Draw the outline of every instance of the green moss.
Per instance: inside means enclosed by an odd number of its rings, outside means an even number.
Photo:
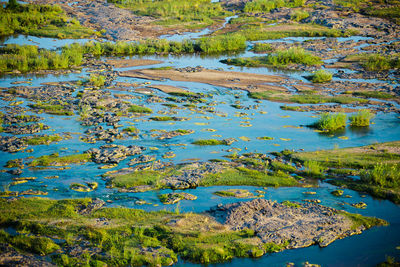
[[[157,121],[169,121],[174,120],[174,118],[169,116],[158,116],[154,117],[151,117],[150,120]]]
[[[129,108],[128,110],[129,112],[138,113],[153,113],[153,111],[149,108],[137,105],[132,104]]]
[[[137,133],[135,134],[139,133],[139,131],[136,127],[132,126],[128,127],[127,127],[123,129],[124,132],[133,133]]]
[[[90,154],[77,154],[64,156],[60,157],[57,152],[53,154],[49,155],[41,156],[35,159],[31,162],[30,161],[29,166],[33,167],[38,166],[66,166],[70,164],[81,164],[86,162],[90,160]]]

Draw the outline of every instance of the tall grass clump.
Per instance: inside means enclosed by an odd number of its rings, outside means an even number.
[[[362,110],[359,110],[356,114],[352,115],[349,119],[352,126],[360,126],[358,127],[368,126],[370,125],[370,121],[374,116],[374,115],[370,110],[366,109]]]
[[[332,80],[332,73],[322,69],[320,70],[319,70],[314,73],[313,74],[311,80],[314,83],[321,83],[328,82]]]
[[[318,161],[308,161],[304,162],[304,170],[307,175],[315,177],[321,177],[323,174],[326,168],[321,165]]]
[[[59,53],[45,49],[40,49],[36,46],[30,45],[25,45],[7,44],[6,46],[0,48],[0,72],[17,70],[23,72],[39,70],[56,69],[64,69],[79,65],[82,63],[82,57],[74,55],[64,50],[60,53]]]
[[[301,10],[298,10],[294,11],[291,15],[291,20],[299,22],[300,21],[309,17],[309,13],[306,11]]]
[[[314,124],[313,125],[314,127],[320,130],[329,132],[337,130],[346,126],[346,114],[342,113],[327,113],[329,112],[321,114],[319,120]]]
[[[377,163],[372,170],[365,170],[361,172],[360,176],[363,181],[373,185],[376,185],[382,187],[395,188],[400,186],[400,165],[398,164],[393,165],[385,163]]]
[[[292,47],[287,50],[283,50],[277,51],[266,56],[259,57],[243,58],[237,58],[221,60],[221,62],[226,64],[239,66],[256,67],[262,66],[271,67],[283,68],[291,64],[302,64],[310,66],[322,64],[320,57],[315,56],[301,48],[296,47]]]
[[[100,87],[104,85],[106,80],[106,77],[102,75],[92,74],[91,73],[89,80],[89,81],[92,85],[96,87]]]

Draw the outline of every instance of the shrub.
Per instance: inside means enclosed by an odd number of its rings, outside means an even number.
[[[321,130],[331,132],[329,131],[334,131],[338,129],[343,128],[346,126],[346,114],[342,113],[324,113],[322,114],[321,114],[319,119],[313,126]]]
[[[328,82],[332,80],[332,73],[328,72],[329,71],[323,70],[322,69],[317,71],[312,75],[312,77],[311,81],[314,83],[321,83]]]
[[[355,115],[353,115],[349,118],[351,126],[360,126],[360,127],[364,126],[368,126],[370,125],[370,121],[374,116],[374,115],[370,110],[366,109],[358,111]]]

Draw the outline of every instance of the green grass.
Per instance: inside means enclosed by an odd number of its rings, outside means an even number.
[[[358,92],[353,92],[351,93],[355,96],[358,96],[368,98],[385,99],[390,99],[394,97],[392,94],[386,92],[378,91],[362,91]]]
[[[246,3],[243,9],[243,12],[269,12],[273,9],[283,7],[300,7],[304,5],[305,1],[303,0],[255,0],[250,2],[246,2]]]
[[[299,22],[300,21],[305,19],[309,17],[309,13],[307,11],[301,10],[295,10],[291,15],[291,20]]]
[[[345,32],[336,29],[332,29],[324,26],[313,24],[300,24],[296,25],[288,24],[281,24],[278,26],[283,26],[283,29],[279,30],[273,28],[277,26],[266,26],[262,24],[258,24],[254,25],[248,25],[232,32],[227,33],[227,35],[235,34],[239,34],[245,37],[249,41],[265,40],[274,39],[279,39],[289,37],[342,37],[354,35],[359,33],[350,30]],[[285,25],[289,28],[284,29]]]
[[[174,1],[168,0],[160,0],[156,1],[146,0],[108,0],[108,2],[116,3],[120,7],[128,8],[138,15],[150,16],[161,19],[157,24],[164,25],[187,24],[194,28],[207,26],[214,23],[215,20],[223,18],[231,13],[223,9],[220,3],[213,3],[209,0],[178,0]]]
[[[20,34],[40,36],[56,38],[74,38],[74,39],[91,37],[97,33],[94,30],[81,26],[78,20],[68,17],[59,5],[46,5],[24,4],[20,4],[13,8],[0,6],[0,36],[5,36],[15,34]]]
[[[151,117],[150,120],[157,121],[169,121],[174,120],[174,118],[169,116],[158,116],[154,117]]]
[[[54,115],[63,115],[70,116],[74,115],[74,112],[71,110],[66,109],[69,105],[66,103],[62,104],[64,105],[58,104],[54,104],[43,102],[38,102],[34,104],[30,104],[29,106],[34,109],[43,111],[43,112]]]
[[[383,188],[395,188],[400,189],[400,164],[377,163],[371,170],[363,170],[360,175],[362,181],[369,184],[376,185]]]
[[[361,53],[347,56],[344,60],[346,62],[356,62],[360,64],[365,70],[377,72],[382,71],[387,71],[392,69],[396,69],[400,68],[400,55],[398,54],[387,55],[374,53]]]
[[[332,80],[332,73],[322,69],[320,70],[319,70],[312,74],[311,81],[314,83],[323,83],[328,82]]]
[[[79,164],[87,162],[90,160],[90,155],[85,153],[83,154],[76,154],[59,157],[58,153],[53,153],[55,154],[41,156],[35,159],[30,163],[29,162],[29,166],[33,167],[38,166],[66,166],[70,164]]]
[[[341,211],[338,213],[346,217],[352,221],[353,223],[352,229],[356,229],[360,227],[360,226],[364,226],[367,230],[368,229],[374,226],[379,226],[381,225],[386,226],[390,224],[384,220],[374,217],[368,217],[357,214],[350,213],[343,211]]]
[[[8,44],[5,46],[0,48],[0,72],[3,72],[17,70],[22,72],[53,69],[53,70],[72,68],[72,67],[81,65],[82,61],[82,54],[75,54],[68,50],[64,50],[60,53],[44,49],[40,49],[36,46],[30,45],[24,45]]]
[[[275,49],[270,45],[272,44],[266,43],[255,43],[252,49],[250,50],[256,53],[269,52],[271,52]]]
[[[315,56],[301,48],[296,47],[292,47],[287,50],[280,50],[266,56],[261,57],[241,58],[235,58],[231,59],[221,60],[221,62],[230,65],[250,67],[272,67],[283,68],[288,65],[295,64],[303,64],[309,66],[313,66],[322,64],[320,57]]]
[[[134,113],[146,113],[150,114],[153,113],[152,109],[145,107],[137,105],[132,104],[129,108],[128,111]]]
[[[326,168],[322,166],[322,164],[317,161],[305,161],[304,164],[304,171],[308,176],[315,177],[322,177]]]
[[[28,138],[25,142],[29,145],[36,145],[49,144],[53,142],[58,142],[62,140],[63,138],[58,134],[54,134],[54,135],[36,136],[31,137],[33,138]]]
[[[284,200],[281,204],[286,206],[295,208],[299,208],[302,206],[298,204],[287,200],[285,202]]]
[[[141,185],[151,185],[157,188],[161,188],[160,180],[171,172],[171,169],[166,169],[168,170],[158,171],[148,170],[135,172],[123,175],[119,175],[112,178],[111,183],[113,187],[124,188],[128,188]]]
[[[263,91],[261,92],[251,92],[248,94],[251,98],[268,100],[273,101],[293,103],[306,104],[314,104],[329,103],[350,104],[359,102],[364,103],[368,101],[365,99],[346,96],[341,95],[337,96],[329,96],[316,94],[312,94],[306,93],[295,95],[274,91]]]
[[[346,127],[346,114],[342,113],[323,113],[322,115],[321,113],[319,120],[315,123],[312,126],[320,130],[330,132]]]
[[[100,87],[104,85],[106,80],[106,77],[102,75],[92,74],[91,73],[89,80],[89,81],[92,85],[96,87]]]
[[[199,139],[194,141],[193,140],[192,144],[202,146],[225,145],[227,145],[227,142],[223,140],[211,139]]]
[[[123,132],[134,133],[139,133],[139,129],[135,128],[137,127],[131,126],[129,127],[127,127],[123,129]]]
[[[369,126],[370,124],[370,120],[375,116],[371,111],[367,109],[362,109],[364,110],[360,110],[355,114],[351,116],[350,115],[349,121],[350,119],[350,125],[358,127],[362,127]]]
[[[281,172],[270,173],[246,168],[242,167],[236,168],[229,168],[219,173],[206,175],[201,181],[200,184],[202,186],[213,186],[217,185],[236,186],[242,185],[257,186],[272,186],[276,187],[281,186],[294,186],[298,184],[296,180],[288,174]]]

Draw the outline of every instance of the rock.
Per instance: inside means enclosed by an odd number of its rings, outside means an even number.
[[[350,205],[352,206],[359,209],[365,209],[367,206],[367,204],[363,202],[357,202],[359,203],[354,203]]]
[[[285,205],[264,199],[256,199],[252,201],[223,205],[210,209],[209,214],[217,219],[216,220],[228,226],[233,230],[240,230],[248,228],[254,230],[257,236],[265,243],[285,244],[289,241],[287,248],[295,248],[306,247],[315,244],[322,246],[326,246],[335,240],[351,234],[353,224],[351,220],[344,216],[337,213],[335,209],[312,203],[306,203],[294,205]]]
[[[78,213],[82,215],[87,215],[91,213],[96,210],[100,209],[101,208],[105,205],[105,202],[103,200],[96,198],[95,198],[85,206],[83,204],[77,211]]]
[[[191,194],[185,193],[167,193],[169,194],[165,194],[159,195],[159,197],[160,201],[164,204],[174,204],[182,200],[196,200],[197,198],[197,197]]]
[[[343,190],[335,190],[331,192],[331,194],[338,197],[338,196],[342,196],[344,192]]]
[[[37,259],[37,257],[31,255],[19,253],[13,248],[9,245],[8,244],[0,243],[0,265],[3,266],[20,266],[43,267],[51,267],[56,266],[49,262]]]
[[[144,147],[136,146],[131,145],[127,147],[122,145],[102,145],[99,149],[95,148],[90,149],[85,152],[91,154],[92,160],[96,163],[117,164],[121,161],[125,159],[129,156],[136,155],[142,153],[145,149]]]

